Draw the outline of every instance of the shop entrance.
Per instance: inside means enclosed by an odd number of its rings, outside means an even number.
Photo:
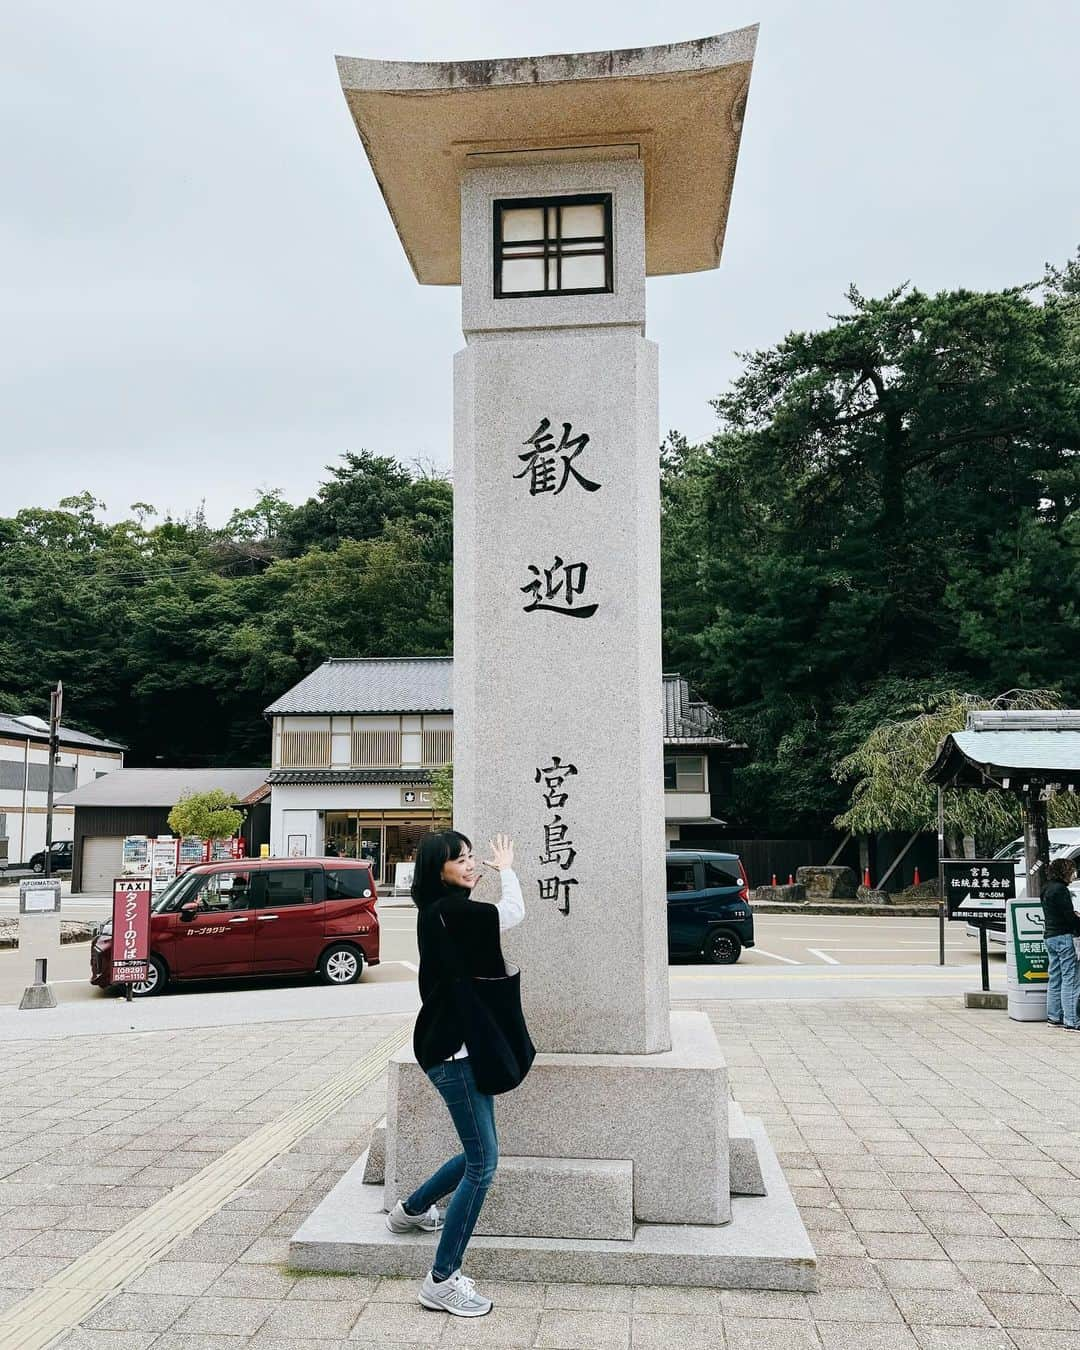
[[[325,814],[325,851],[327,855],[363,859],[371,862],[377,886],[394,885],[397,864],[413,861],[419,838],[436,827],[434,811],[423,814],[412,812],[329,812]]]

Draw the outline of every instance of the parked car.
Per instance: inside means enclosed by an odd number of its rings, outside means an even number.
[[[1075,861],[1078,874],[1070,886],[1075,910],[1080,914],[1080,829],[1074,828],[1049,829],[1050,859],[1069,858]],[[1018,899],[1027,896],[1027,882],[1025,841],[1022,836],[1011,841],[992,856],[999,860],[1010,859],[1014,861],[1015,891]],[[987,923],[987,942],[1004,944],[1006,939],[1005,922],[1001,920]],[[966,929],[969,936],[978,939],[978,926],[969,924]]]
[[[51,847],[51,870],[52,874],[65,870],[70,871],[72,867],[73,847],[72,841],[54,841]],[[37,874],[44,874],[46,853],[44,849],[32,855],[28,862],[28,866]]]
[[[754,946],[754,920],[750,906],[747,874],[738,855],[711,851],[669,850],[666,855],[667,879],[667,910],[669,954],[673,956],[696,957],[712,963],[725,964],[737,962],[744,947]]]
[[[159,994],[172,982],[240,976],[317,974],[326,984],[343,985],[359,981],[365,965],[379,964],[380,933],[376,907],[377,893],[369,863],[360,860],[290,859],[232,861],[197,865],[174,880],[154,899],[151,910],[149,971],[147,981],[132,988],[138,998]],[[91,984],[104,988],[110,984],[112,937],[111,922],[102,926],[91,945]]]

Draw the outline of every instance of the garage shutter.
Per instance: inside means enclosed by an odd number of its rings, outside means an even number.
[[[113,879],[121,875],[123,837],[92,837],[84,839],[81,892],[111,895]]]

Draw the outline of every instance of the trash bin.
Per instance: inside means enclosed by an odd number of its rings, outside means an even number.
[[[1008,1010],[1009,1019],[1021,1021],[1046,1021],[1046,989],[1048,973],[1048,957],[1044,940],[1044,915],[1041,902],[1024,897],[1008,901],[1006,939]]]

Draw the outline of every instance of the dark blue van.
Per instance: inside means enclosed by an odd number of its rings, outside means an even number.
[[[669,956],[703,960],[711,963],[726,964],[738,962],[743,948],[754,946],[754,923],[749,901],[748,878],[738,855],[710,851],[672,850],[666,853]]]

